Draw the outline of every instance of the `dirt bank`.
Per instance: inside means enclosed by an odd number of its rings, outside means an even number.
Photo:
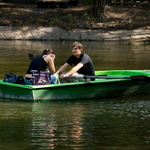
[[[42,9],[36,8],[36,5],[19,4],[11,3],[0,3],[0,26],[28,26],[33,27],[31,26],[44,27],[58,27],[62,28],[66,30],[70,30],[78,28],[95,29],[117,30],[122,29],[150,29],[150,11],[149,7],[139,7],[119,6],[106,6],[104,15],[98,18],[95,18],[92,14],[91,7],[87,7],[80,5],[76,7],[69,8],[65,9],[61,8],[62,9]]]

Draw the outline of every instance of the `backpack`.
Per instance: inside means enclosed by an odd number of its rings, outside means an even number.
[[[10,74],[5,74],[4,76],[4,80],[2,81],[10,83],[21,84],[25,85],[25,82],[23,76],[18,76],[12,73],[8,73]]]
[[[51,84],[50,81],[50,72],[48,71],[44,72],[36,70],[31,70],[32,73],[32,77],[33,85],[40,85]]]

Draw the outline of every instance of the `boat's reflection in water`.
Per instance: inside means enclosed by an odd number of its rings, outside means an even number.
[[[4,99],[0,99],[0,124],[1,132],[0,141],[1,145],[0,148],[6,150],[11,148],[14,149],[21,149],[22,147],[25,149],[80,149],[91,149],[96,148],[100,149],[113,148],[123,149],[125,145],[131,150],[134,146],[138,149],[143,146],[144,143],[147,142],[150,137],[149,133],[150,129],[149,126],[149,122],[150,98],[149,94],[144,96],[124,97],[99,99],[83,100],[62,101],[40,102],[25,102],[8,100]],[[145,145],[145,149],[149,147],[149,145]]]
[[[136,143],[143,143],[147,137],[149,139],[149,125],[148,121],[150,116],[149,111],[150,105],[149,96],[140,96],[143,100],[139,99],[139,95],[135,97],[130,97],[107,99],[102,99],[88,100],[88,103],[86,100],[78,101],[67,101],[61,102],[61,101],[45,103],[33,103],[33,113],[34,113],[32,125],[33,125],[32,136],[34,144],[35,145],[44,147],[48,147],[52,149],[63,147],[64,149],[69,148],[90,148],[94,147],[103,148],[110,148],[114,147],[123,148],[126,143],[130,149],[133,146],[138,147]],[[145,135],[145,138],[142,137]]]

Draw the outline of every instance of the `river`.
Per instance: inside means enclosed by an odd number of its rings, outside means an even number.
[[[150,149],[150,132],[149,128],[150,120],[150,95],[142,95],[140,96],[122,97],[85,100],[61,101],[37,102],[24,102],[0,98],[0,144],[0,150],[44,150],[48,149],[63,150],[71,150],[75,149],[82,150],[108,150],[127,149],[129,150]],[[135,43],[131,45],[126,41],[121,42],[117,41],[108,41],[103,42],[97,41],[95,42],[81,42],[83,45],[83,51],[89,55],[93,61],[96,70],[104,70],[145,69],[149,69],[150,59],[150,45],[143,46],[143,43]],[[19,75],[24,75],[30,62],[28,57],[28,53],[32,53],[36,55],[40,54],[46,48],[52,49],[56,55],[55,64],[57,69],[64,63],[71,54],[71,49],[72,41],[61,42],[51,41],[20,41],[14,40],[0,41],[0,78],[3,79],[5,73],[13,73]]]

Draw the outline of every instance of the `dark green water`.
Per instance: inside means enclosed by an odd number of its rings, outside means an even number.
[[[0,136],[0,149],[5,150],[11,149],[12,150],[22,150],[59,149],[67,150],[78,149],[90,149],[88,150],[95,149],[109,149],[113,150],[124,149],[134,150],[145,149],[149,149],[150,145],[150,100],[150,96],[141,96],[139,97],[131,97],[119,98],[91,100],[86,100],[82,101],[78,100],[74,101],[63,101],[40,103],[30,103],[20,102],[1,100],[0,103]]]
[[[104,99],[79,100],[69,101],[55,101],[39,103],[25,102],[17,101],[6,99],[0,99],[0,150],[44,150],[48,149],[65,150],[113,150],[142,150],[140,149],[149,150],[150,148],[150,95],[144,95],[146,96],[123,97]],[[115,42],[82,42],[84,48],[84,52],[88,54],[92,59],[96,70],[119,69],[150,69],[150,46],[143,46],[140,42],[129,46],[127,42]],[[27,55],[29,53],[33,53],[36,55],[40,53],[46,48],[53,49],[56,54],[55,64],[57,69],[63,64],[71,53],[71,48],[72,42],[65,42],[64,44],[56,42],[42,41],[44,42],[36,41],[0,41],[0,78],[3,79],[4,73],[9,73],[11,72],[20,75],[24,75],[29,65],[30,61]]]
[[[132,69],[132,70],[139,69],[150,69],[150,45],[144,46],[140,43],[136,43],[133,45],[128,45],[128,42],[120,42],[116,41],[110,42],[92,42],[88,41],[90,42],[82,42],[83,48],[83,52],[87,53],[91,58],[94,64],[95,68],[95,70],[114,70],[119,69],[117,70]],[[17,41],[13,40],[15,41],[0,41],[0,79],[3,78],[5,73],[10,73],[10,72],[21,75],[24,75],[27,69],[30,62],[30,61],[27,54],[30,53],[37,55],[43,52],[44,49],[47,48],[51,49],[55,52],[56,56],[55,63],[56,69],[57,69],[66,62],[67,59],[72,53],[71,49],[72,41],[63,43],[62,42],[38,41],[21,41],[17,40]]]

